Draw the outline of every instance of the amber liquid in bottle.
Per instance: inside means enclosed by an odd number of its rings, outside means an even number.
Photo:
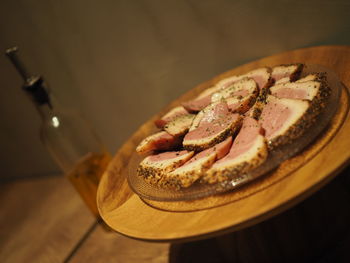
[[[67,174],[68,178],[74,187],[86,204],[90,209],[92,213],[98,216],[99,214],[96,203],[97,188],[102,175],[111,159],[110,153],[106,152],[104,153],[89,153],[85,156],[81,158],[71,170]]]

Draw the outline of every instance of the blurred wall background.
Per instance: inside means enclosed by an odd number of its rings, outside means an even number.
[[[32,72],[43,74],[50,83],[51,89],[61,103],[80,112],[94,127],[109,149],[113,153],[141,124],[171,101],[192,87],[222,72],[244,63],[279,52],[304,47],[329,44],[350,45],[350,2],[346,0],[312,0],[308,1],[290,0],[231,0],[105,0],[101,1],[81,0],[1,0],[0,7],[0,81],[1,86],[0,107],[0,143],[1,147],[0,162],[0,181],[6,181],[13,178],[56,174],[60,171],[50,158],[38,138],[39,116],[20,88],[22,81],[3,54],[6,48],[17,44],[20,48],[20,55]]]

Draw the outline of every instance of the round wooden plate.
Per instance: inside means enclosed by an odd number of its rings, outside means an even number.
[[[121,148],[117,153],[103,176],[98,190],[97,199],[98,208],[103,219],[111,228],[120,233],[134,238],[155,241],[164,241],[202,238],[237,230],[252,225],[283,211],[310,195],[328,182],[349,162],[350,152],[350,118],[348,113],[349,103],[348,91],[344,86],[338,111],[327,130],[313,145],[297,156],[285,162],[271,174],[234,192],[193,201],[181,202],[162,202],[150,201],[144,202],[130,190],[126,180],[128,162],[139,141],[151,132],[155,116],[141,127]],[[241,66],[219,76],[219,78],[234,74],[240,74],[262,66],[273,66],[279,64],[302,62],[308,64],[318,64],[329,68],[334,71],[346,86],[350,87],[350,77],[348,73],[350,69],[350,47],[336,46],[325,46],[296,50],[269,57]],[[215,78],[190,91],[164,109],[158,116],[162,114],[172,107],[193,97],[217,79]]]

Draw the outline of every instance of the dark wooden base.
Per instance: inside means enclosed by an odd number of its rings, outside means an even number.
[[[170,252],[170,262],[277,262],[350,262],[350,167],[348,167],[328,185],[309,198],[292,208],[268,220],[249,228],[219,237],[195,242],[172,244]]]

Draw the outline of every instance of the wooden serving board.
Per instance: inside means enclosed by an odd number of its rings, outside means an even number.
[[[101,216],[110,227],[120,233],[134,238],[153,241],[165,241],[204,238],[241,229],[257,223],[281,212],[304,199],[319,189],[335,177],[338,172],[349,163],[350,155],[350,118],[348,113],[349,103],[349,91],[346,87],[350,87],[350,47],[342,46],[322,46],[291,51],[258,60],[236,68],[198,86],[172,103],[162,112],[144,124],[119,150],[104,174],[100,183],[97,196],[97,203]],[[137,195],[132,192],[127,183],[128,162],[138,143],[153,130],[153,121],[172,107],[195,96],[202,90],[218,79],[230,75],[244,73],[259,67],[298,62],[322,65],[334,71],[345,85],[342,92],[339,108],[326,132],[321,135],[314,144],[295,157],[281,164],[279,168],[267,176],[234,192],[193,201],[181,202],[161,202],[151,201],[143,202]]]

